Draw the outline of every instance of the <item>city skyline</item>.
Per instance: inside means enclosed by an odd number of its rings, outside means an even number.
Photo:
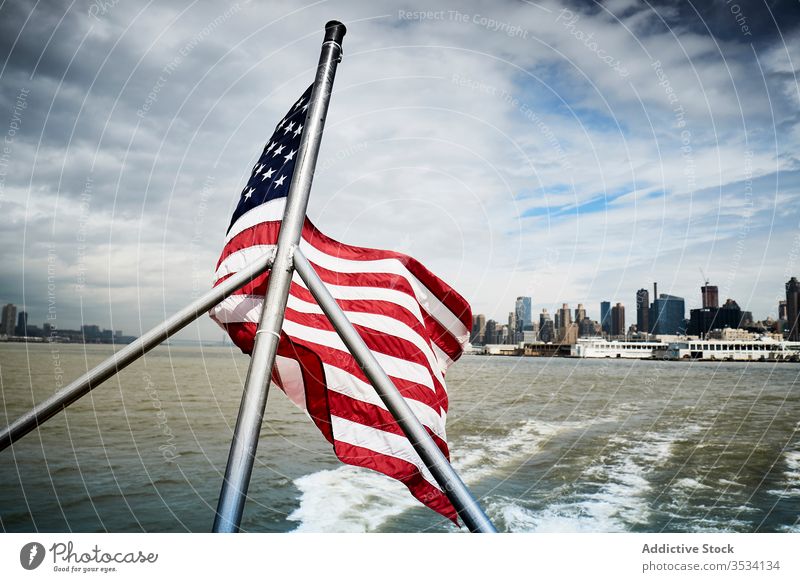
[[[702,337],[712,331],[727,328],[755,328],[761,325],[769,331],[783,332],[789,341],[800,341],[800,282],[793,276],[784,284],[785,298],[778,301],[775,313],[759,318],[740,306],[734,298],[728,298],[720,305],[718,287],[705,280],[700,289],[700,306],[687,309],[686,298],[658,292],[658,282],[653,282],[653,301],[649,303],[649,290],[642,288],[635,292],[635,308],[633,321],[626,320],[624,302],[599,301],[599,317],[595,320],[582,302],[573,309],[566,301],[551,314],[548,306],[542,306],[537,323],[530,327],[530,334],[522,334],[516,326],[516,315],[521,304],[536,305],[530,296],[517,296],[515,312],[509,312],[508,325],[482,314],[473,314],[473,324],[470,336],[470,342],[506,344],[558,341],[573,344],[577,338],[604,335],[611,337],[628,337],[633,330],[642,337],[662,335],[689,335]]]
[[[53,306],[63,327],[78,326],[81,318],[142,333],[210,287],[232,211],[259,150],[289,104],[309,85],[317,62],[321,27],[334,17],[348,25],[347,52],[337,74],[307,216],[329,236],[357,246],[398,250],[418,259],[466,298],[476,313],[489,313],[503,322],[522,293],[555,311],[561,303],[584,303],[596,319],[599,300],[624,301],[633,320],[632,292],[657,279],[664,293],[687,298],[686,309],[699,307],[700,268],[719,286],[720,299],[730,297],[755,314],[774,313],[780,284],[800,270],[800,87],[800,4],[780,0],[769,6],[747,3],[745,32],[727,3],[689,4],[616,0],[594,3],[501,3],[428,1],[420,11],[378,0],[369,3],[329,2],[295,8],[261,3],[155,3],[142,13],[136,3],[112,2],[92,11],[79,3],[52,6],[5,3],[0,11],[0,49],[4,54],[0,164],[0,204],[5,222],[0,232],[0,298],[41,314]],[[181,334],[218,340],[221,330],[205,316]]]
[[[602,318],[601,307],[602,303],[609,302],[609,318],[611,308],[617,303],[631,307],[632,321],[637,324],[637,309],[639,292],[645,291],[649,300],[648,305],[652,302],[649,289],[643,288],[630,293],[632,300],[628,301],[622,300],[622,297],[610,299],[599,299],[595,301],[583,300],[573,302],[567,301],[558,301],[551,303],[537,303],[534,296],[523,296],[531,299],[534,317],[538,315],[543,308],[552,314],[565,303],[571,306],[580,304],[585,306],[587,315],[592,319],[601,322]],[[707,280],[697,287],[697,296],[694,301],[692,297],[679,296],[659,290],[658,295],[678,297],[684,300],[687,314],[692,309],[703,307],[703,290],[707,285],[712,288],[717,289],[715,297],[720,297],[717,286],[708,284]],[[738,298],[732,297],[726,297],[721,301],[717,299],[718,304],[728,300],[736,301],[743,311],[751,311],[755,320],[762,321],[768,318],[775,320],[779,319],[780,302],[786,303],[785,295],[776,296],[775,306],[772,312],[763,314],[753,312],[744,305],[739,304]],[[488,318],[497,321],[504,321],[503,317],[491,317],[484,313],[480,313]],[[779,284],[782,294],[786,282]],[[473,315],[478,314],[473,309]]]

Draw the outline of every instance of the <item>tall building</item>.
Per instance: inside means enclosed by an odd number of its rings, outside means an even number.
[[[569,326],[572,322],[572,314],[568,304],[564,302],[559,310],[559,320],[560,328],[563,329]]]
[[[516,312],[509,312],[508,316],[507,335],[506,343],[515,344],[519,341],[521,341],[522,335],[522,331],[517,329],[516,316]]]
[[[484,314],[473,315],[473,323],[470,338],[471,343],[480,345],[484,343],[486,327],[486,318]]]
[[[625,314],[624,305],[618,302],[611,310],[611,335],[616,336],[623,336],[626,334],[625,321]]]
[[[547,309],[543,309],[539,317],[539,340],[545,342],[554,342],[555,334],[553,322],[550,315],[547,311]]]
[[[711,330],[730,328],[732,329],[741,328],[745,322],[744,314],[737,303],[731,299],[727,299],[723,307],[694,309],[690,311],[690,319],[688,331],[689,335],[707,335]]]
[[[484,341],[484,344],[494,344],[499,343],[497,340],[499,331],[496,320],[490,319],[486,321]]]
[[[583,304],[579,303],[575,311],[575,316],[574,321],[579,324],[586,318],[586,311]]]
[[[27,311],[21,311],[18,315],[16,328],[15,335],[23,337],[28,335],[27,330]]]
[[[611,334],[611,305],[610,301],[602,301],[600,305],[600,322],[602,331],[608,334]]]
[[[533,322],[532,301],[532,297],[521,296],[516,298],[515,311],[516,331],[521,332],[531,327]]]
[[[15,305],[9,303],[4,306],[2,310],[2,317],[0,321],[0,335],[12,336],[15,335],[16,319],[17,309]]]
[[[778,320],[787,320],[787,304],[785,300],[780,300],[778,306]]]
[[[683,298],[663,293],[652,303],[650,313],[651,333],[659,335],[676,335],[685,333],[684,325],[685,313],[685,303]]]
[[[650,332],[649,313],[650,304],[649,299],[649,290],[642,288],[636,292],[636,302],[637,332],[646,334]]]
[[[719,308],[719,302],[718,287],[707,284],[701,287],[702,303],[702,308]]]
[[[791,341],[800,341],[800,314],[799,310],[800,306],[800,284],[796,277],[792,277],[785,285],[786,293],[786,306],[788,338]]]

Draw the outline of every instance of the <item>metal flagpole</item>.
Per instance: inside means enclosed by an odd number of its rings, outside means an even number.
[[[339,306],[300,249],[296,247],[293,257],[294,267],[333,326],[374,387],[376,391],[444,492],[471,532],[496,533],[496,529],[436,444],[410,408],[405,400]]]
[[[44,401],[22,416],[0,432],[0,452],[108,379],[196,319],[241,287],[269,269],[272,264],[274,252],[255,261],[246,268],[228,278],[201,297],[117,352],[97,366]]]
[[[285,210],[280,229],[274,265],[271,271],[244,389],[213,526],[212,532],[235,532],[239,530],[256,451],[269,388],[271,373],[274,365],[293,272],[292,257],[293,249],[299,244],[335,73],[342,54],[341,43],[347,28],[337,20],[326,23],[324,40],[299,148],[297,162],[290,186]]]

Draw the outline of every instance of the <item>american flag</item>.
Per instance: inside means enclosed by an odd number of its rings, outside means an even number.
[[[471,310],[467,301],[413,258],[400,253],[344,245],[322,234],[305,218],[300,248],[443,453],[449,457],[445,428],[448,399],[444,380],[447,367],[460,357],[470,334]],[[272,379],[297,406],[306,411],[343,462],[372,469],[404,482],[416,498],[455,522],[456,512],[337,334],[296,272],[292,282]],[[275,249],[311,93],[310,86],[278,125],[254,167],[233,214],[215,274],[216,285],[262,255]],[[210,315],[245,353],[251,354],[269,274],[262,275],[211,310]]]

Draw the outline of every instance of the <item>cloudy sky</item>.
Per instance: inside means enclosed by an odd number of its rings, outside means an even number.
[[[633,305],[636,289],[659,282],[659,291],[685,296],[688,308],[698,305],[702,269],[724,297],[732,297],[757,317],[773,316],[788,276],[800,274],[800,5],[793,1],[656,2],[617,0],[602,2],[255,2],[136,2],[117,0],[31,3],[18,0],[0,3],[0,220],[0,301],[25,305],[32,323],[41,325],[50,309],[62,329],[92,322],[137,335],[208,288],[233,206],[260,149],[284,111],[312,80],[326,20],[338,18],[348,26],[309,208],[310,218],[326,233],[347,243],[400,250],[415,256],[466,296],[476,313],[504,319],[517,295],[532,295],[535,310],[580,302],[597,318],[601,299]],[[206,317],[181,336],[221,339],[221,332]]]

